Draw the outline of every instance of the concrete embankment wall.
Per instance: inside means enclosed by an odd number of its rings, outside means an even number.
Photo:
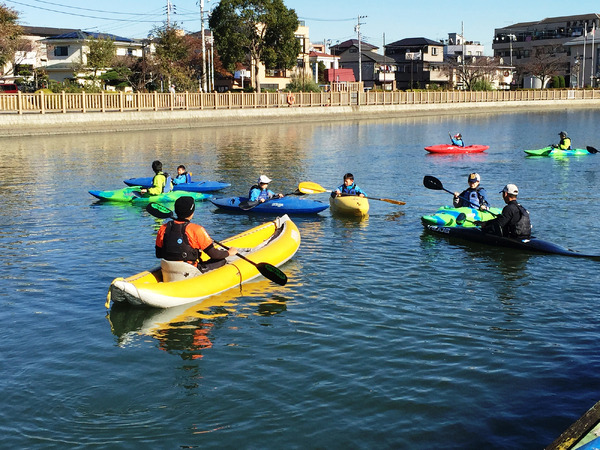
[[[362,119],[400,118],[439,115],[474,114],[487,113],[519,113],[527,111],[550,111],[574,109],[600,109],[600,100],[553,100],[496,102],[384,105],[377,106],[311,107],[292,107],[261,109],[190,110],[156,111],[107,112],[32,114],[0,114],[1,137],[14,136],[70,134],[166,129],[273,124],[277,123],[326,122]]]

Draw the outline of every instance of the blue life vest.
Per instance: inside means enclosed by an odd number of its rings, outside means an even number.
[[[344,185],[341,190],[342,194],[355,195],[357,195],[356,185],[354,182],[352,185],[348,186]]]
[[[259,197],[258,195],[257,200],[259,200],[264,199],[265,201],[270,199],[271,195],[270,190],[266,189],[262,190],[258,185],[254,185],[250,188],[248,196],[250,199],[252,195],[252,191],[257,188],[260,192]]]

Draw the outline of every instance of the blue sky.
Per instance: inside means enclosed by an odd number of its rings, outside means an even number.
[[[325,38],[335,43],[356,37],[355,26],[359,15],[367,17],[361,19],[361,31],[364,41],[379,47],[403,38],[423,36],[435,40],[446,39],[451,32],[460,32],[463,23],[466,38],[484,44],[486,54],[490,54],[494,29],[525,21],[534,21],[549,17],[595,13],[600,13],[600,2],[588,0],[569,2],[562,0],[546,0],[542,2],[530,2],[507,0],[501,2],[432,0],[406,4],[397,0],[380,0],[376,1],[354,0],[283,0],[287,7],[295,9],[300,19],[304,20],[309,27],[311,42],[322,42]],[[166,20],[167,0],[107,0],[92,3],[79,0],[0,0],[3,4],[19,11],[22,25],[74,28],[111,33],[122,36],[136,38],[146,37],[154,25],[159,25]],[[196,31],[200,29],[199,0],[170,0],[174,10],[170,18],[189,31]],[[218,4],[217,0],[205,1],[205,9],[209,10]]]

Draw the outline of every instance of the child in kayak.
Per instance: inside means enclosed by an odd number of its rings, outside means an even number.
[[[451,136],[452,145],[463,147],[465,146],[464,143],[464,141],[462,139],[462,135],[459,133],[455,134],[457,135]]]
[[[268,189],[268,185],[272,180],[265,175],[260,175],[256,185],[253,185],[250,189],[248,202],[258,202],[262,203],[270,199],[275,197],[279,198],[284,197],[282,193],[275,194],[274,192]]]
[[[197,267],[203,272],[217,268],[226,264],[226,258],[237,253],[237,248],[231,247],[227,250],[215,249],[212,239],[203,227],[197,224],[191,223],[195,209],[195,203],[193,198],[189,196],[184,196],[177,199],[175,203],[175,211],[177,218],[162,225],[157,234],[155,246],[156,257],[165,259],[169,261],[184,261]],[[211,259],[207,261],[201,261],[201,256],[203,252]]]
[[[553,148],[556,148],[562,150],[571,150],[571,141],[569,137],[568,139],[567,133],[563,131],[559,132],[560,141],[558,145],[552,145]]]
[[[186,170],[185,166],[183,165],[179,165],[177,169],[178,174],[172,181],[174,185],[182,184],[191,182],[191,176]]]
[[[476,209],[485,210],[489,210],[489,201],[488,203],[486,192],[484,188],[480,186],[480,175],[477,173],[471,173],[468,177],[468,181],[469,187],[461,193],[455,192],[454,194],[453,205],[455,208],[462,207],[468,207]]]
[[[331,193],[331,197],[334,197],[344,195],[352,195],[362,197],[366,197],[366,192],[361,189],[358,185],[354,183],[354,177],[352,173],[346,173],[343,178],[343,184],[337,188]]]
[[[152,196],[159,195],[163,193],[170,192],[172,188],[172,184],[171,179],[168,174],[162,172],[163,165],[159,160],[155,160],[152,164],[152,168],[155,174],[152,181],[152,186],[149,188],[143,188],[139,191],[143,194],[147,194]]]

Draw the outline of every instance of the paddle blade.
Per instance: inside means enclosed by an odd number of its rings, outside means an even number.
[[[153,216],[162,219],[171,218],[173,217],[173,213],[170,209],[159,203],[151,202],[146,207],[146,211]]]
[[[598,153],[598,150],[595,148],[591,146],[587,146],[586,148],[589,153],[594,154]]]
[[[261,203],[258,201],[252,201],[254,202],[246,201],[242,201],[244,202],[240,202],[239,207],[243,210],[249,210]]]
[[[406,203],[406,202],[394,200],[392,199],[383,198],[379,198],[367,197],[370,199],[378,200],[386,202],[397,205],[405,205]]]
[[[263,262],[255,264],[260,273],[266,278],[282,286],[284,286],[287,282],[287,276],[281,270],[274,266],[268,263]]]
[[[461,213],[456,217],[455,221],[457,225],[462,225],[466,220],[466,215],[465,213]]]
[[[306,194],[314,194],[319,193],[330,192],[332,191],[327,190],[320,185],[316,183],[312,182],[302,182],[300,183],[299,184],[298,189],[301,193]]]
[[[424,175],[423,183],[426,188],[434,190],[444,190],[443,186],[440,180],[435,177],[426,175],[425,177]]]

